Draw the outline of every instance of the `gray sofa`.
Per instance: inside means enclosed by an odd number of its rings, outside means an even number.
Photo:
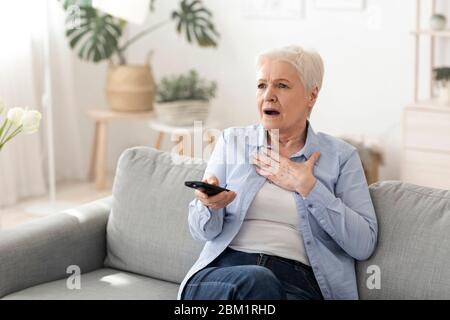
[[[200,253],[204,243],[191,239],[187,221],[187,207],[193,196],[193,191],[184,186],[183,181],[201,179],[206,164],[192,162],[189,158],[172,159],[171,154],[144,147],[127,149],[120,157],[111,196],[64,212],[52,215],[0,232],[0,298],[5,299],[176,299],[179,284]],[[376,251],[369,260],[356,263],[360,299],[450,299],[450,192],[411,185],[393,181],[371,184],[370,190],[379,222],[379,241]],[[76,266],[81,270],[80,287],[73,288],[73,273],[68,271],[69,266]]]

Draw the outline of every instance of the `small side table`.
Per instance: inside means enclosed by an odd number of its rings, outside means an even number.
[[[154,111],[144,112],[121,112],[105,109],[96,109],[88,111],[88,116],[95,121],[95,131],[92,148],[89,171],[89,178],[90,180],[94,179],[97,190],[103,190],[106,186],[106,158],[107,136],[107,126],[111,121],[124,120],[148,120],[154,117]]]
[[[160,149],[165,134],[173,135],[173,136],[177,137],[176,144],[178,144],[178,154],[185,155],[185,151],[184,144],[183,140],[185,136],[193,135],[195,129],[194,126],[172,126],[159,122],[155,117],[149,121],[149,127],[154,130],[158,132],[158,136],[155,142],[154,147],[156,149]],[[203,126],[203,130],[204,130],[208,133],[207,143],[208,144],[214,143],[214,136],[209,134],[207,129],[215,128],[217,125],[217,123],[212,123],[208,122],[206,126]],[[188,151],[191,152],[192,150]]]

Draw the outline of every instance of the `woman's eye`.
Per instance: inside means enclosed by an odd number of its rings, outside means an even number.
[[[287,88],[289,87],[285,84],[281,83],[277,86],[280,88]]]
[[[258,84],[257,87],[259,89],[264,89],[265,88],[265,84],[261,83],[262,84]]]

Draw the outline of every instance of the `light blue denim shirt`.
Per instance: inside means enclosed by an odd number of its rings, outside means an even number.
[[[299,222],[298,227],[303,237],[307,255],[322,293],[325,299],[358,299],[358,295],[355,270],[355,260],[364,260],[369,258],[375,249],[377,240],[377,221],[361,162],[356,148],[338,139],[322,133],[315,133],[308,121],[306,142],[302,149],[289,158],[294,161],[302,162],[308,159],[316,151],[320,151],[321,155],[314,168],[314,175],[317,181],[311,192],[304,198],[294,191],[292,195],[296,203]],[[195,198],[189,205],[189,214],[188,219],[190,231],[194,239],[206,241],[200,256],[184,278],[178,293],[178,300],[188,279],[211,262],[227,247],[238,232],[253,199],[267,179],[256,173],[254,166],[249,157],[261,147],[267,144],[266,131],[260,124],[241,128],[229,128],[224,130],[219,138],[206,168],[204,176],[214,175],[220,180],[220,185],[236,192],[237,196],[226,208],[218,210],[210,210]]]

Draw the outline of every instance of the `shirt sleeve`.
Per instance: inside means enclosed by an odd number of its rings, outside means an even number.
[[[193,238],[202,241],[208,241],[213,239],[219,235],[222,230],[224,217],[226,208],[216,210],[210,209],[202,204],[196,197],[195,199],[190,202],[189,207],[188,223],[191,234]],[[225,130],[219,137],[207,165],[203,178],[205,178],[214,175],[218,178],[220,186],[224,187],[226,180],[226,151]]]
[[[341,167],[339,176],[335,188],[335,193],[333,193],[321,182],[318,179],[313,189],[304,199],[308,212],[317,220],[319,224],[334,240],[344,251],[357,260],[365,260],[369,258],[375,249],[377,238],[378,227],[375,213],[360,158],[356,150],[353,150],[348,158]]]

